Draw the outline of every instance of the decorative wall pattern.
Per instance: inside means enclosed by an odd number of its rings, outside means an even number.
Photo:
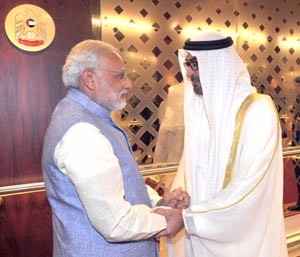
[[[113,0],[109,1],[101,1],[101,21],[102,39],[111,43],[121,50],[122,55],[126,62],[128,72],[134,88],[129,95],[127,107],[120,112],[116,113],[116,118],[128,133],[139,163],[151,163],[159,128],[158,108],[167,95],[169,87],[182,81],[177,58],[177,49],[182,47],[184,41],[196,30],[220,30],[233,36],[236,48],[248,67],[253,85],[262,93],[269,94],[275,101],[281,121],[285,146],[299,144],[294,135],[299,128],[298,122],[300,113],[300,83],[295,82],[296,77],[300,75],[299,67],[300,63],[300,57],[298,53],[300,48],[300,37],[299,33],[300,19],[298,14],[300,10],[300,1],[272,0],[246,0],[242,1],[224,0],[170,0],[166,1],[158,0],[130,0],[122,1]]]

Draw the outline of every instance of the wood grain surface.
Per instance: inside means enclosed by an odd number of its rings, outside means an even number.
[[[85,39],[92,38],[91,12],[91,0],[37,0],[25,1],[18,0],[14,1],[0,0],[0,131],[0,186],[6,186],[43,181],[41,163],[43,140],[45,132],[53,110],[57,102],[62,98],[65,93],[61,78],[61,69],[68,52],[75,44]],[[52,236],[51,211],[44,192],[4,197],[4,205],[0,207],[0,257],[45,257],[52,256]],[[21,4],[31,4],[39,6],[48,12],[53,19],[56,27],[56,34],[53,42],[49,47],[39,52],[26,52],[15,47],[6,36],[4,26],[6,16],[11,9]]]
[[[38,193],[33,193],[15,196],[4,197],[3,204],[0,208],[0,257],[48,257],[52,256],[52,235],[51,212],[50,207],[46,198],[45,192],[40,192]]]
[[[29,1],[12,1],[0,0],[0,40],[0,147],[0,186],[42,181],[41,162],[42,147],[44,135],[52,112],[57,102],[65,93],[61,78],[61,69],[67,54],[73,45],[82,40],[92,37],[91,12],[91,0],[63,0],[39,1],[35,0]],[[26,52],[13,46],[5,34],[4,25],[6,16],[11,9],[27,2],[39,6],[48,12],[53,19],[56,27],[56,33],[53,43],[47,48],[39,52]]]

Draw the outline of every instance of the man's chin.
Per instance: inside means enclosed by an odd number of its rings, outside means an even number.
[[[126,104],[126,101],[120,101],[120,102],[116,104],[113,106],[113,110],[123,110],[121,109],[125,108]]]
[[[203,94],[202,88],[198,86],[196,87],[193,88],[193,89],[195,93],[196,94],[202,96]]]

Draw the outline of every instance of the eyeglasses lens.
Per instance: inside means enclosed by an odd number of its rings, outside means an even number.
[[[198,69],[198,65],[197,61],[186,61],[188,62],[184,62],[184,65],[186,69],[190,68],[194,71],[197,71]]]

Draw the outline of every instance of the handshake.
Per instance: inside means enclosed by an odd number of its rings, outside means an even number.
[[[184,191],[180,187],[167,194],[160,199],[157,204],[158,208],[156,208],[152,211],[155,213],[165,216],[167,223],[167,228],[162,231],[155,236],[159,237],[165,236],[171,238],[176,236],[176,235],[184,226],[182,214],[182,210],[190,206],[190,197],[188,193]],[[158,206],[166,206],[170,208],[160,207]]]

